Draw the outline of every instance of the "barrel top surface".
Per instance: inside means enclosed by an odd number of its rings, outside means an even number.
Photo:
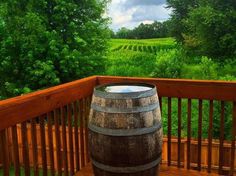
[[[117,99],[122,99],[137,98],[141,98],[151,96],[155,94],[156,93],[156,89],[155,85],[145,83],[123,82],[125,83],[116,83],[100,85],[94,88],[94,95],[99,97]]]

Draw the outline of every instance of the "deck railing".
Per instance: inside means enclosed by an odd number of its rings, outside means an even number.
[[[166,150],[167,164],[188,169],[194,169],[201,170],[206,168],[209,173],[217,171],[221,174],[226,174],[233,175],[235,167],[235,147],[236,125],[236,82],[204,81],[165,79],[117,77],[98,76],[94,76],[25,95],[1,101],[0,102],[0,169],[2,166],[4,175],[9,175],[10,172],[14,172],[14,175],[20,175],[20,171],[23,168],[24,175],[30,175],[32,171],[37,176],[41,171],[45,176],[49,173],[52,175],[72,175],[83,167],[90,161],[88,153],[88,148],[87,137],[87,128],[89,109],[94,86],[101,84],[115,82],[147,82],[157,85],[161,109],[167,111],[165,116],[164,112],[162,117],[167,119],[167,135]],[[213,128],[213,122],[214,102],[220,102],[220,121],[219,138],[217,142],[213,138],[212,134]],[[230,145],[225,139],[225,109],[226,103],[231,105],[232,131]],[[196,142],[192,138],[192,101],[198,101],[198,133]],[[203,101],[209,101],[209,116],[207,117],[208,129],[208,135],[207,140],[203,140],[202,128],[203,122],[203,110],[204,106]],[[186,108],[187,128],[186,138],[182,137],[183,109]],[[177,133],[176,139],[173,137],[172,124],[174,118],[178,118]],[[177,117],[173,117],[173,101],[177,98]],[[202,153],[204,152],[207,156],[206,161],[203,161]],[[225,163],[225,156],[229,156],[229,164]],[[215,156],[217,152],[218,161],[213,163]],[[183,101],[187,102],[186,106],[183,106]],[[194,155],[192,151],[196,151],[196,156]],[[217,143],[217,150],[215,147]]]

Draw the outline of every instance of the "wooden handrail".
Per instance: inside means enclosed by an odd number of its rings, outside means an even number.
[[[86,78],[68,83],[57,86],[43,90],[41,90],[21,96],[0,101],[0,131],[5,128],[9,127],[26,120],[29,120],[34,117],[39,116],[45,113],[57,108],[65,105],[79,99],[87,97],[92,94],[94,86],[96,86],[97,80],[96,76],[92,76],[87,78]]]
[[[174,79],[152,78],[147,78],[129,77],[125,77],[103,76],[98,76],[98,84],[102,84],[118,82],[142,82],[151,83],[156,85],[159,96],[164,97],[188,98],[193,99],[202,99],[213,100],[232,101],[236,101],[236,81],[233,82],[225,81],[199,80],[179,79]]]

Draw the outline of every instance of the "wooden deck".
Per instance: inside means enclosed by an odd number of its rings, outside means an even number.
[[[210,174],[206,172],[193,171],[193,170],[180,169],[176,167],[169,167],[165,165],[161,165],[160,170],[160,176],[192,176],[216,176],[219,174],[214,174],[212,173]],[[93,165],[89,164],[80,171],[75,174],[75,176],[93,176],[92,166]]]

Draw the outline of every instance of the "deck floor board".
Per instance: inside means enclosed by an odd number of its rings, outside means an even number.
[[[206,172],[193,171],[193,170],[180,169],[176,167],[168,167],[165,165],[161,165],[160,170],[160,176],[191,176],[216,176],[219,174],[209,174]],[[80,171],[75,174],[75,176],[94,176],[93,173],[91,164],[89,164]]]

